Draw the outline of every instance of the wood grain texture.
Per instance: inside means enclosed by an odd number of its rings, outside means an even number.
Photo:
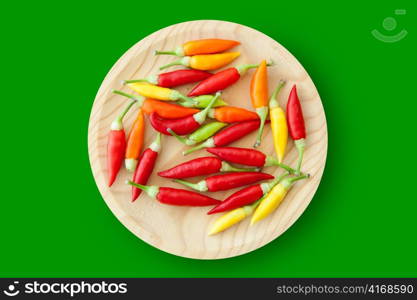
[[[248,27],[233,23],[209,20],[180,23],[160,30],[143,39],[126,52],[111,69],[104,80],[96,96],[91,113],[88,132],[89,158],[95,180],[104,200],[117,218],[133,233],[146,242],[164,251],[181,256],[200,259],[217,259],[230,257],[246,253],[269,243],[290,227],[300,216],[310,202],[319,184],[325,165],[327,150],[327,129],[325,116],[320,97],[310,77],[298,61],[281,45],[262,33]],[[107,188],[107,173],[106,158],[107,136],[111,122],[126,103],[127,99],[111,93],[113,88],[131,92],[128,88],[121,85],[121,80],[128,79],[142,78],[158,72],[158,67],[175,59],[173,56],[154,56],[153,51],[157,49],[170,50],[187,41],[201,38],[221,38],[238,40],[243,44],[232,51],[242,51],[241,56],[228,67],[246,63],[257,63],[264,59],[273,59],[277,65],[269,69],[269,86],[271,94],[279,80],[284,79],[287,83],[279,95],[280,104],[285,107],[291,86],[296,83],[306,121],[307,135],[303,170],[312,174],[311,178],[297,183],[288,194],[282,204],[272,215],[252,226],[249,226],[250,217],[226,231],[214,236],[207,236],[208,226],[220,215],[208,216],[205,214],[211,207],[199,208],[177,207],[160,204],[143,193],[135,203],[130,202],[130,188],[123,182],[132,176],[122,169],[113,187]],[[172,137],[163,136],[163,148],[148,184],[176,187],[181,186],[157,176],[156,172],[197,157],[210,155],[203,149],[184,158],[181,153],[186,147]],[[252,69],[238,83],[224,91],[222,96],[229,104],[251,109],[249,91]],[[266,126],[262,144],[259,149],[265,153],[274,155],[270,127]],[[291,140],[288,145],[285,163],[294,166],[297,158],[297,153]],[[251,147],[255,139],[255,132],[232,145],[239,147]],[[145,148],[154,139],[155,133],[148,122],[145,134]],[[125,118],[125,129],[129,130],[136,115],[136,110],[131,110]],[[215,198],[224,199],[236,190],[209,194]],[[281,174],[283,170],[268,166],[264,171],[276,175]],[[185,93],[192,89],[192,84],[178,89]]]

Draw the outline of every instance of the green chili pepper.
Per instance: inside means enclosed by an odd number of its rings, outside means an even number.
[[[202,95],[194,98],[190,98],[194,101],[189,101],[179,100],[177,103],[185,107],[206,108],[210,102],[213,98],[215,96],[211,95]],[[217,107],[229,105],[223,99],[219,98],[215,101],[213,107]]]
[[[207,124],[206,124],[198,129],[188,136],[188,138],[184,138],[176,134],[173,130],[169,129],[167,131],[172,135],[177,138],[180,142],[186,145],[194,145],[207,139],[213,135],[221,129],[227,125],[227,123],[217,122],[212,122]]]

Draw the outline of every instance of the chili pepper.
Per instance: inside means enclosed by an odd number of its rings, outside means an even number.
[[[259,167],[278,166],[293,174],[296,170],[282,163],[279,163],[274,157],[265,155],[265,154],[257,150],[253,149],[233,147],[213,147],[205,149],[209,152],[213,154],[226,161],[251,166]]]
[[[126,114],[136,101],[131,101],[128,105],[123,111],[111,124],[111,129],[108,137],[107,156],[107,164],[108,168],[109,176],[108,186],[110,187],[114,182],[121,167],[125,155],[126,147],[126,139],[125,132],[123,126],[123,119]]]
[[[253,216],[251,220],[251,225],[263,219],[277,208],[280,204],[295,181],[303,179],[308,177],[308,175],[301,175],[303,176],[294,177],[285,179],[274,187],[272,189],[260,203]]]
[[[160,67],[159,69],[162,70],[172,66],[178,65],[182,65],[194,69],[207,71],[210,70],[214,70],[222,67],[230,63],[240,55],[240,52],[226,52],[228,53],[202,55],[186,56],[176,61],[167,64]]]
[[[186,178],[211,174],[221,172],[244,172],[257,171],[253,168],[250,169],[246,168],[236,168],[218,158],[209,156],[211,157],[200,157],[183,163],[164,171],[158,172],[158,175],[162,177],[169,178],[177,179],[182,178]]]
[[[250,89],[252,104],[260,118],[261,123],[259,128],[258,133],[254,147],[260,146],[261,142],[262,135],[265,122],[268,112],[268,84],[267,65],[264,59],[260,64],[255,73],[252,79]]]
[[[239,107],[230,106],[226,106],[224,107],[220,107],[212,109],[209,111],[208,116],[217,120],[221,122],[232,123],[253,120],[258,120],[259,118],[257,114],[253,112]]]
[[[300,172],[301,165],[306,144],[305,143],[306,133],[303,114],[300,102],[297,93],[296,85],[294,85],[290,93],[289,98],[287,104],[287,119],[289,132],[291,137],[294,141],[299,155],[296,170],[297,176]]]
[[[204,125],[199,128],[191,134],[187,137],[189,138],[184,138],[178,135],[173,131],[170,128],[166,130],[171,134],[171,135],[175,137],[182,143],[186,145],[194,145],[205,140],[227,125],[226,123],[216,122],[212,122]]]
[[[181,99],[182,101],[189,102],[188,106],[195,106],[195,101],[191,98],[187,97],[176,90],[171,89],[157,86],[146,83],[128,83],[127,86],[139,94],[147,98],[151,98],[159,100],[168,101],[176,101]]]
[[[194,101],[189,101],[179,100],[178,102],[181,106],[188,107],[203,108],[207,107],[210,102],[214,96],[212,95],[203,95],[191,99]],[[219,98],[215,101],[213,107],[219,107],[229,105],[223,99]]]
[[[246,64],[235,67],[232,67],[221,71],[204,80],[195,86],[188,94],[189,97],[192,97],[200,95],[211,94],[225,89],[236,82],[250,69],[259,67],[259,64]],[[272,62],[267,65],[271,67],[274,63]]]
[[[210,231],[209,231],[208,235],[213,235],[223,231],[238,223],[244,219],[248,216],[252,214],[255,209],[259,204],[260,200],[259,200],[254,203],[253,204],[234,209],[234,210],[228,212],[217,219],[215,221],[211,227]]]
[[[218,204],[220,201],[204,195],[191,191],[186,190],[167,187],[149,186],[138,184],[131,181],[127,181],[127,183],[146,192],[149,197],[156,199],[160,202],[165,204],[181,206],[209,206]]]
[[[182,45],[177,47],[174,51],[155,51],[155,55],[169,55],[184,56],[189,55],[208,54],[219,53],[230,49],[240,44],[240,42],[231,40],[217,39],[202,39],[198,40],[195,40],[187,42]]]
[[[157,133],[156,139],[153,142],[142,154],[132,180],[135,183],[145,185],[147,182],[153,170],[159,152],[161,148],[161,134]],[[141,190],[137,188],[132,186],[132,203],[136,200],[141,193]]]
[[[197,183],[192,183],[179,179],[174,179],[175,182],[180,183],[190,188],[197,190],[201,192],[207,192],[205,191],[213,192],[231,189],[242,186],[250,184],[258,181],[272,179],[275,177],[267,173],[255,172],[235,172],[233,173],[223,174],[210,176],[201,181]]]
[[[287,143],[288,132],[287,123],[284,110],[280,107],[276,97],[279,92],[286,82],[281,81],[278,85],[271,97],[269,103],[271,126],[275,151],[277,155],[278,162],[282,162],[284,156]]]
[[[163,118],[170,119],[175,119],[190,116],[200,111],[198,109],[185,107],[178,105],[152,99],[147,98],[142,107],[143,111],[148,114],[156,113]]]
[[[140,95],[133,95],[122,92],[123,91],[113,90],[113,93],[124,96],[133,100],[135,100],[145,113],[150,114],[156,112],[160,116],[167,119],[175,119],[184,117],[192,115],[195,113],[199,112],[199,110],[194,108],[185,107],[178,105],[156,100],[150,98],[146,98]]]
[[[212,75],[211,73],[199,70],[185,69],[180,69],[182,70],[177,70],[156,75],[152,75],[143,79],[125,80],[124,84],[140,82],[145,82],[162,87],[170,88],[191,83],[192,83],[206,79]]]
[[[145,126],[144,118],[143,113],[139,108],[137,117],[133,124],[132,128],[129,134],[127,144],[125,156],[125,165],[127,170],[131,172],[135,171],[140,154],[142,149],[144,136]]]
[[[233,142],[254,131],[259,128],[260,121],[247,121],[245,122],[237,123],[230,126],[226,128],[204,142],[188,150],[183,152],[183,156],[193,152],[203,148],[210,147],[218,147],[227,145]]]
[[[244,188],[234,193],[227,198],[208,212],[208,214],[213,214],[221,212],[227,211],[247,205],[248,205],[258,200],[267,193],[277,184],[285,177],[288,176],[288,172],[283,174],[274,180],[269,182],[258,184]]]
[[[159,117],[156,113],[151,113],[150,120],[151,124],[155,130],[162,133],[168,135],[172,135],[168,132],[168,128],[169,129],[173,130],[176,134],[181,135],[189,134],[199,128],[206,118],[209,110],[220,95],[218,92],[215,97],[211,101],[209,105],[203,110],[190,116],[182,118],[170,120],[171,119],[163,119]]]
[[[236,208],[229,212],[216,219],[211,228],[208,235],[213,235],[217,233],[221,232],[238,223],[253,213],[253,212],[259,204],[266,196],[266,194],[262,196],[261,195],[260,199],[249,205],[246,205],[242,207]],[[285,174],[275,181],[282,180],[286,174]],[[220,204],[214,208],[222,205]]]

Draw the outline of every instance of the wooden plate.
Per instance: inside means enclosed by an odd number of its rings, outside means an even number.
[[[327,129],[325,115],[319,95],[310,77],[298,61],[281,45],[266,35],[246,26],[228,22],[211,20],[185,22],[162,29],[146,37],[131,48],[119,59],[106,76],[95,98],[90,118],[88,139],[90,163],[96,183],[106,203],[117,218],[135,235],[158,249],[180,256],[201,259],[219,259],[243,254],[263,246],[279,236],[297,220],[310,202],[319,184],[325,164],[327,151]],[[157,49],[171,50],[189,40],[214,37],[241,41],[242,45],[232,50],[241,51],[242,55],[228,67],[246,63],[257,63],[264,59],[273,59],[277,64],[269,69],[269,83],[271,93],[280,79],[285,79],[287,83],[279,96],[280,104],[285,107],[289,92],[293,84],[297,84],[298,91],[306,121],[307,133],[307,146],[304,159],[303,170],[312,174],[311,178],[298,183],[294,186],[278,209],[270,216],[253,226],[249,226],[249,218],[224,232],[214,236],[207,236],[207,227],[220,215],[206,216],[209,207],[200,208],[178,207],[164,205],[150,198],[143,193],[135,203],[130,202],[131,189],[123,182],[132,176],[122,169],[115,183],[111,188],[106,187],[107,173],[106,158],[107,136],[111,122],[126,104],[127,100],[111,93],[113,88],[131,92],[128,88],[121,85],[121,80],[126,79],[142,78],[158,72],[158,67],[175,59],[173,56],[154,56],[153,51]],[[172,137],[164,136],[162,150],[149,184],[162,186],[181,187],[179,185],[157,176],[156,172],[200,156],[210,156],[207,152],[202,150],[185,157],[181,154],[185,147]],[[247,73],[238,83],[224,91],[222,97],[230,104],[251,109],[249,91],[253,70]],[[258,149],[268,154],[274,154],[270,128],[266,126],[262,146]],[[297,158],[297,153],[291,140],[288,145],[285,163],[294,166]],[[231,145],[239,147],[252,147],[255,137],[254,133]],[[154,139],[155,133],[147,121],[145,147]],[[125,119],[125,127],[128,131],[136,116],[136,110],[131,110]],[[213,198],[224,199],[236,190],[212,193]],[[282,173],[281,169],[270,167],[263,171],[276,175]],[[179,88],[184,94],[191,89],[192,85]]]

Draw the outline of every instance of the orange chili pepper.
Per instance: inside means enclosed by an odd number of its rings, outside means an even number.
[[[228,53],[212,54],[202,55],[186,56],[178,60],[165,65],[158,68],[161,70],[165,69],[171,66],[180,65],[194,69],[207,71],[208,70],[214,70],[222,67],[230,63],[240,55],[240,52],[226,52]]]
[[[264,59],[260,64],[253,76],[251,83],[250,92],[252,104],[260,118],[261,122],[258,132],[257,138],[254,147],[258,147],[261,143],[261,139],[264,126],[265,122],[268,112],[268,99],[269,101],[268,92],[267,64]]]
[[[252,120],[258,120],[259,118],[257,114],[251,111],[242,108],[230,106],[223,106],[225,107],[220,107],[212,109],[209,112],[209,117],[217,120],[221,122],[230,123],[247,121]]]
[[[142,149],[144,137],[145,125],[142,109],[139,109],[137,117],[134,123],[128,138],[125,157],[125,165],[127,170],[133,172],[136,168],[137,163]]]
[[[163,118],[168,119],[174,119],[186,117],[194,114],[200,111],[198,109],[185,107],[178,105],[160,101],[153,99],[148,98],[143,102],[142,110],[147,114],[151,114],[155,112]]]
[[[208,54],[219,53],[230,49],[240,44],[240,42],[232,40],[214,39],[203,39],[199,40],[195,40],[187,42],[182,45],[177,47],[174,51],[155,51],[155,55],[161,55],[163,54],[181,56],[187,56],[203,54]]]
[[[175,119],[184,117],[192,115],[200,111],[194,108],[184,107],[179,105],[168,103],[164,101],[160,101],[150,98],[146,98],[140,95],[133,95],[117,90],[113,90],[113,93],[124,96],[137,102],[144,112],[148,114],[156,113],[160,116],[166,119]]]

